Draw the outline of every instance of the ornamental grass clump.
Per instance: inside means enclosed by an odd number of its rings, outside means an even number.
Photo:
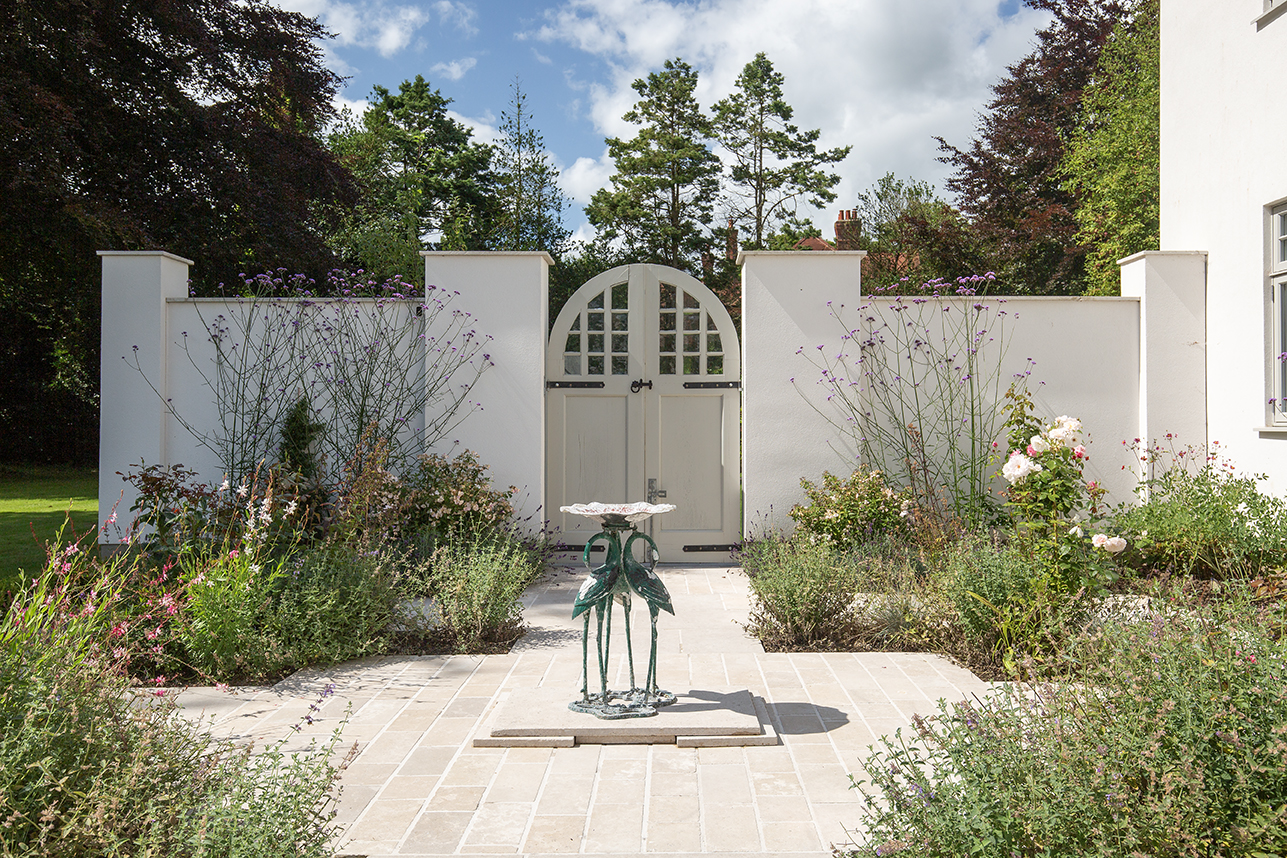
[[[1163,600],[1165,608],[1141,624],[1106,627],[1078,647],[1075,674],[1065,683],[1002,686],[986,699],[940,706],[937,716],[915,719],[914,733],[886,738],[865,762],[865,775],[854,780],[865,796],[868,815],[865,836],[850,854],[855,856],[1036,855],[1059,856],[1244,856],[1258,858],[1287,853],[1287,657],[1281,604],[1243,601],[1191,611],[1191,604]]]

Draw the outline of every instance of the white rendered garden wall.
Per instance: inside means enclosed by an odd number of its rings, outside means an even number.
[[[1204,251],[1204,266],[1189,269],[1191,290],[1206,289],[1209,397],[1206,410],[1209,439],[1220,444],[1239,470],[1269,474],[1268,491],[1287,495],[1287,427],[1266,428],[1272,376],[1272,337],[1267,276],[1267,207],[1287,200],[1287,161],[1282,140],[1287,139],[1287,121],[1281,82],[1287,73],[1287,3],[1271,8],[1262,0],[1231,0],[1215,4],[1201,0],[1163,0],[1161,7],[1161,249],[1166,252]]]
[[[1201,374],[1190,380],[1188,373],[1204,359],[1194,340],[1202,329],[1202,307],[1187,307],[1166,281],[1167,265],[1131,269],[1133,294],[1119,298],[1018,297],[941,299],[961,313],[976,302],[991,304],[1005,300],[1009,344],[1000,368],[1004,380],[1033,366],[1028,385],[1045,420],[1063,414],[1080,417],[1092,440],[1086,478],[1100,481],[1116,500],[1130,500],[1137,481],[1136,462],[1122,442],[1169,431],[1200,435],[1206,386]],[[802,475],[816,481],[824,470],[845,474],[857,464],[852,442],[820,413],[828,411],[826,387],[816,384],[820,373],[799,351],[823,345],[836,350],[844,330],[832,316],[829,302],[855,307],[865,300],[860,290],[861,252],[742,253],[744,529],[755,533],[768,526],[790,529],[789,508],[805,498],[798,484]],[[1151,318],[1156,326],[1143,336],[1140,320]],[[1141,386],[1147,369],[1154,386]],[[877,308],[893,299],[875,299]]]
[[[145,465],[182,464],[213,484],[223,479],[219,457],[195,438],[175,415],[206,434],[220,424],[215,398],[201,371],[211,377],[215,351],[205,332],[216,316],[224,315],[236,329],[248,306],[236,300],[188,298],[188,260],[162,252],[104,252],[99,487],[100,524],[116,509],[120,525],[103,530],[103,542],[119,542],[136,495],[117,474]],[[470,313],[478,331],[492,337],[482,350],[495,365],[484,373],[469,395],[468,415],[433,450],[450,456],[470,448],[488,466],[495,485],[519,487],[518,508],[525,514],[536,514],[543,494],[543,366],[549,256],[543,253],[477,254],[434,254],[426,254],[427,284],[460,293],[449,305]],[[414,312],[414,302],[385,304],[383,313],[406,314]],[[424,414],[407,430],[414,433],[424,427]]]

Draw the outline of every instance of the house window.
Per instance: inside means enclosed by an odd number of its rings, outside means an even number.
[[[1273,424],[1287,424],[1287,203],[1270,209],[1269,250],[1269,271],[1271,294],[1273,338],[1271,361],[1273,372],[1273,382],[1270,402]]]

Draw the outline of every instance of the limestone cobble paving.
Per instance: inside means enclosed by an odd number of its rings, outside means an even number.
[[[747,583],[740,570],[714,567],[659,567],[677,610],[659,620],[659,681],[663,687],[684,692],[710,687],[744,687],[763,699],[782,743],[777,746],[682,748],[671,745],[588,745],[566,748],[474,748],[471,742],[500,700],[515,688],[560,687],[575,697],[581,670],[581,628],[568,617],[583,571],[557,569],[523,597],[529,632],[507,655],[370,658],[324,670],[304,670],[271,688],[189,689],[178,695],[180,708],[216,734],[261,745],[288,738],[288,751],[323,743],[343,724],[337,759],[353,750],[339,784],[339,856],[521,855],[824,856],[862,825],[862,796],[850,787],[850,774],[862,778],[861,761],[878,737],[909,729],[914,714],[934,712],[938,698],[954,700],[987,693],[990,686],[944,658],[916,653],[767,653],[742,630],[749,604]],[[612,685],[630,681],[622,623],[612,630]],[[646,670],[647,613],[635,610],[636,677]]]

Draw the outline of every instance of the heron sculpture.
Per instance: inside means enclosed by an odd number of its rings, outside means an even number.
[[[659,688],[657,682],[657,618],[662,610],[675,614],[670,595],[654,570],[660,553],[649,535],[635,532],[635,524],[624,513],[604,511],[608,509],[628,509],[633,511],[635,520],[640,520],[641,507],[649,507],[648,515],[673,509],[671,505],[652,506],[637,503],[629,507],[605,508],[600,505],[564,508],[588,516],[591,508],[604,530],[587,541],[583,554],[587,567],[593,545],[600,541],[606,542],[606,558],[602,564],[591,569],[577,596],[572,617],[584,616],[581,698],[569,704],[569,708],[607,719],[616,718],[643,717],[656,714],[656,707],[673,703],[676,696]],[[630,690],[622,692],[609,690],[607,680],[613,601],[620,603],[624,611]],[[643,688],[636,683],[631,632],[632,593],[644,599],[649,608],[651,627],[649,664]],[[596,616],[596,649],[600,688],[594,694],[590,690],[588,647],[591,608]],[[641,563],[633,554],[636,543],[645,549],[646,561]],[[631,535],[622,542],[626,532]]]

